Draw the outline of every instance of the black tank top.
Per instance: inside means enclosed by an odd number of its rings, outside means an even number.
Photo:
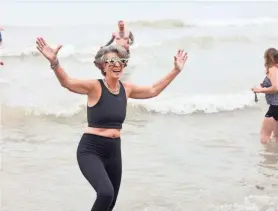
[[[102,128],[107,128],[120,129],[122,128],[122,124],[124,121],[126,117],[126,108],[127,102],[125,90],[121,82],[120,83],[120,89],[119,94],[115,95],[116,94],[111,93],[105,85],[102,79],[97,79],[100,83],[102,91],[99,101],[95,105],[91,107],[87,106],[87,115],[88,125],[89,127]]]

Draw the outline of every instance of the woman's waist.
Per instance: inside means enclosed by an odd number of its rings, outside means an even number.
[[[266,100],[269,104],[278,105],[278,94],[276,93],[274,94],[266,94],[265,96]]]
[[[101,135],[89,133],[85,132],[82,136],[80,142],[79,141],[77,152],[80,154],[84,154],[91,153],[104,158],[108,158],[120,156],[121,152],[121,139],[119,138],[106,137]]]
[[[120,138],[121,129],[107,128],[100,128],[88,127],[86,128],[84,133],[86,134],[90,134],[100,136],[111,138]]]

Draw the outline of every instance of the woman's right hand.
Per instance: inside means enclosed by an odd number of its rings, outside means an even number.
[[[182,50],[178,50],[178,51],[175,57],[174,58],[174,65],[175,69],[179,71],[180,72],[182,70],[187,59],[187,53]]]
[[[42,54],[46,59],[48,59],[51,64],[54,64],[57,60],[57,55],[59,51],[62,47],[62,45],[60,45],[56,48],[51,48],[46,42],[43,38],[37,38],[36,42],[37,46],[36,46],[37,48]]]

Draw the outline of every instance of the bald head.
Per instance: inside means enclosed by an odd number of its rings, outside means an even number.
[[[123,31],[124,29],[124,22],[125,21],[122,20],[118,21],[118,26],[120,31]]]

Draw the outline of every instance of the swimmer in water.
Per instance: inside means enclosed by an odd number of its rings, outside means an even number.
[[[99,79],[86,79],[81,80],[70,77],[64,70],[58,60],[57,55],[62,46],[61,45],[56,48],[51,48],[43,38],[38,38],[36,42],[38,49],[50,63],[50,66],[58,79],[62,87],[63,87],[74,93],[83,95],[87,95],[87,116],[88,126],[85,130],[82,136],[77,149],[77,162],[82,173],[96,192],[96,199],[90,211],[112,211],[115,206],[120,187],[122,175],[121,136],[121,129],[126,117],[127,104],[128,98],[139,99],[147,99],[156,97],[179,75],[182,70],[187,59],[187,53],[181,50],[179,50],[174,58],[173,67],[171,71],[157,82],[150,86],[140,86],[132,83],[122,82],[121,77],[125,67],[127,66],[128,56],[126,49],[118,45],[105,46],[97,52],[94,61],[95,66],[101,71],[103,78]]]
[[[267,112],[263,121],[260,136],[261,143],[265,144],[269,142],[271,138],[275,138],[277,141],[278,135],[278,53],[277,49],[273,48],[270,48],[265,51],[264,57],[266,71],[266,75],[261,86],[261,87],[256,88],[252,88],[253,93],[264,93],[265,95],[266,101],[268,105],[269,103],[269,108]]]
[[[118,23],[118,29],[120,29],[116,32],[112,33],[112,36],[110,40],[105,46],[108,46],[112,44],[115,39],[116,45],[119,45],[123,47],[127,50],[127,51],[130,56],[130,51],[129,49],[130,45],[134,44],[134,37],[131,31],[125,29],[125,26],[124,21],[120,20]]]

